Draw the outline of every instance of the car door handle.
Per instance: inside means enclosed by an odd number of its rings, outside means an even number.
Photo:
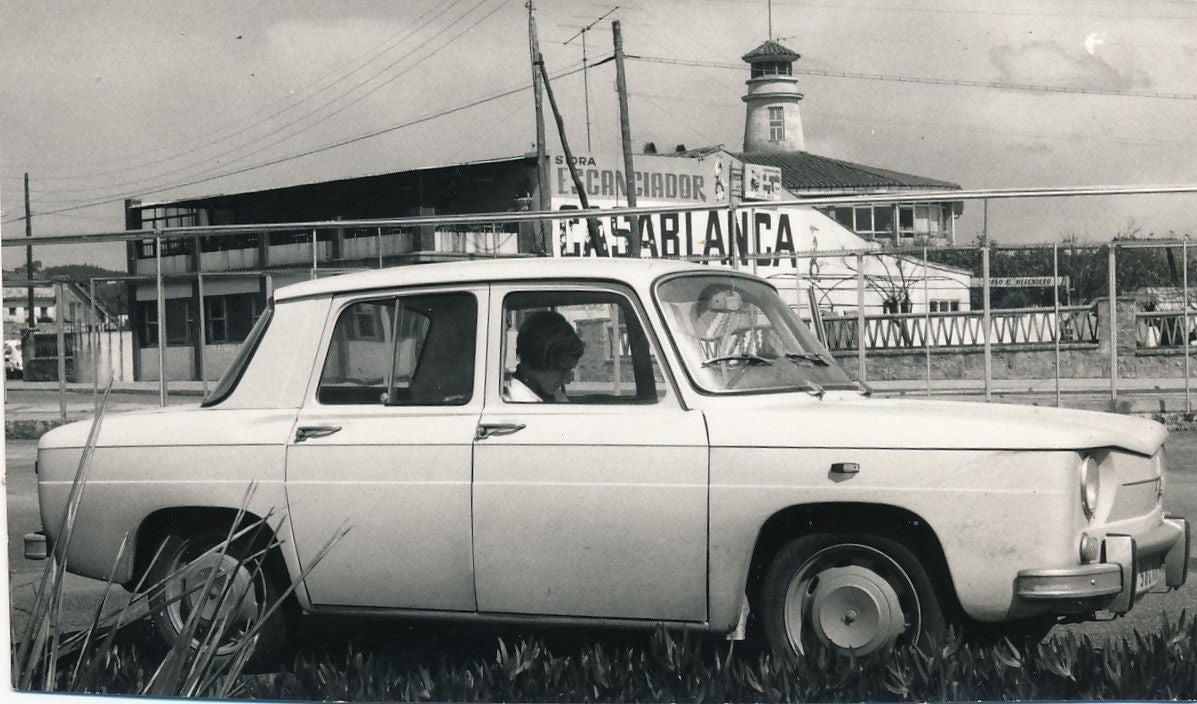
[[[490,437],[511,435],[525,428],[527,424],[517,423],[482,423],[477,426],[475,437],[476,441]]]
[[[308,439],[324,437],[331,435],[341,430],[341,426],[302,426],[298,427],[296,431],[295,442],[302,442]]]

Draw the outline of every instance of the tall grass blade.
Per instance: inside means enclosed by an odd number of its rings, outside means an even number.
[[[82,665],[88,652],[88,648],[94,635],[98,630],[103,611],[107,603],[109,593],[114,581],[117,569],[120,565],[129,541],[129,534],[126,532],[118,549],[118,553],[105,583],[105,590],[96,609],[92,622],[86,632],[79,650],[79,656],[73,669],[68,685],[68,690],[77,692],[78,678]]]
[[[38,670],[44,668],[53,676],[57,642],[57,614],[66,572],[68,551],[83,494],[112,385],[110,379],[99,402],[68,496],[67,506],[60,521],[58,539],[53,547],[52,558],[43,574],[21,645],[17,653],[14,671],[19,689],[31,689]],[[49,648],[43,651],[43,646],[47,641],[34,635],[46,636],[51,629],[56,633],[48,639]],[[33,657],[40,652],[40,658]]]

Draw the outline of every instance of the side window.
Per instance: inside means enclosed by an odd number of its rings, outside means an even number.
[[[335,326],[317,392],[317,402],[326,405],[463,405],[472,398],[475,363],[477,304],[474,296],[467,293],[445,293],[356,302],[342,311]]]
[[[538,403],[543,402],[599,404],[656,403],[665,398],[668,388],[651,346],[630,302],[625,296],[609,291],[529,291],[509,294],[504,300],[502,398],[509,403]]]

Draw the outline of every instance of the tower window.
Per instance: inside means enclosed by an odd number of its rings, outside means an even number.
[[[769,129],[769,141],[774,142],[784,141],[785,137],[785,132],[784,109],[779,106],[777,107],[768,107]]]
[[[758,62],[751,65],[751,77],[754,78],[775,75],[792,75],[792,64],[789,62]]]

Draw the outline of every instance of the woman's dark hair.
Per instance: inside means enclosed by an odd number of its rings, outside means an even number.
[[[538,370],[565,369],[572,368],[584,352],[585,345],[572,326],[563,316],[553,311],[541,310],[531,314],[526,318],[521,326],[517,337],[516,352],[521,363]]]

